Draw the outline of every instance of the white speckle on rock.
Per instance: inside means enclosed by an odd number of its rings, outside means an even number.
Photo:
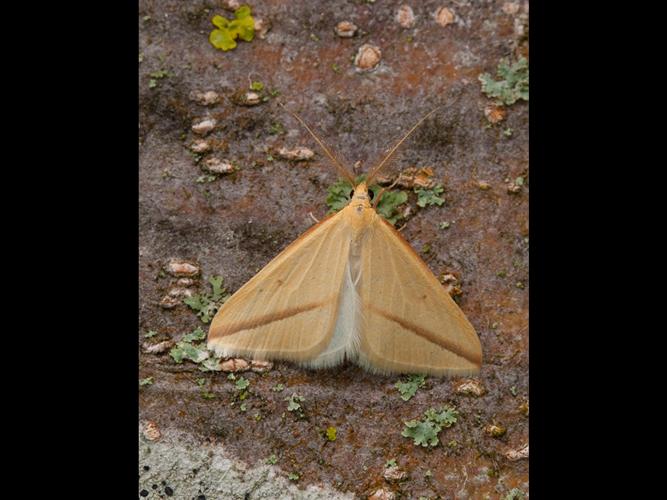
[[[517,38],[521,38],[525,36],[526,28],[526,24],[524,20],[524,19],[520,16],[514,19],[514,31],[515,35]]]
[[[394,500],[396,497],[395,493],[387,489],[382,488],[377,490],[372,494],[368,498],[368,500]]]
[[[502,11],[508,15],[512,15],[517,14],[520,8],[520,4],[517,2],[505,2],[502,7]]]
[[[508,184],[507,189],[508,194],[517,194],[521,192],[522,186],[513,182]]]
[[[462,291],[459,285],[459,280],[454,274],[450,273],[445,273],[441,278],[441,282],[445,285],[445,289],[447,293],[449,293],[451,297],[457,296],[462,294]]]
[[[251,360],[250,367],[253,372],[261,373],[266,372],[271,370],[273,366],[273,363],[269,361]]]
[[[166,309],[171,309],[179,305],[184,297],[192,297],[192,291],[187,288],[184,288],[176,286],[171,288],[168,292],[162,299],[160,302],[161,306]]]
[[[176,298],[189,297],[193,296],[192,295],[192,291],[186,288],[178,287],[178,286],[170,289],[168,293],[168,296]]]
[[[474,379],[467,379],[460,382],[456,387],[455,392],[462,395],[468,395],[478,397],[482,396],[486,391],[481,381]]]
[[[528,444],[518,449],[511,449],[506,452],[505,455],[506,458],[511,461],[517,461],[521,459],[525,459],[529,458],[529,445]]]
[[[206,159],[203,165],[205,170],[215,174],[227,174],[233,172],[235,169],[233,165],[229,162],[225,160],[221,160],[215,157],[211,157]]]
[[[212,131],[217,124],[217,120],[210,118],[209,119],[205,119],[196,123],[192,125],[192,131],[197,134],[201,135],[205,135]]]
[[[406,28],[412,28],[415,24],[415,18],[413,10],[409,5],[403,3],[396,12],[395,19],[401,27]]]
[[[358,30],[358,27],[353,23],[349,21],[340,21],[336,26],[334,30],[337,36],[344,38],[350,38],[354,36]]]
[[[142,433],[145,439],[152,441],[157,441],[161,436],[160,430],[154,422],[149,420],[144,423]]]
[[[209,142],[205,140],[201,139],[199,139],[192,143],[190,147],[191,150],[196,153],[205,153],[211,150],[211,146]]]
[[[271,23],[268,19],[262,18],[254,17],[254,28],[255,32],[260,39],[265,39],[268,32],[271,28]]]
[[[239,358],[233,358],[224,361],[220,363],[220,367],[221,371],[226,372],[239,372],[244,371],[248,369],[250,365],[246,360]]]
[[[198,275],[200,271],[198,267],[191,263],[182,259],[172,258],[168,263],[166,269],[168,273],[176,277],[193,277]]]
[[[463,67],[470,68],[480,63],[480,57],[469,50],[465,49],[456,52],[453,56],[452,59],[456,66],[456,68]],[[465,84],[469,84],[469,80],[465,79],[461,79],[461,83]]]
[[[485,19],[482,24],[481,28],[481,32],[494,33],[498,26],[497,22],[494,21],[489,19]]]
[[[166,427],[161,430],[161,439],[155,443],[139,438],[139,490],[153,491],[152,486],[167,478],[170,486],[174,491],[174,498],[198,498],[204,491],[207,498],[215,499],[248,498],[282,499],[335,500],[353,500],[358,497],[348,492],[344,493],[335,489],[333,485],[326,484],[302,486],[288,480],[285,473],[281,472],[278,466],[261,463],[255,464],[245,464],[227,451],[227,446],[211,437],[212,444],[202,444],[200,439],[189,433]],[[196,480],[193,480],[193,470],[196,470]],[[157,498],[161,495],[150,493]]]
[[[455,16],[454,12],[446,7],[443,6],[436,10],[434,15],[436,22],[440,25],[444,27],[454,22]]]
[[[436,185],[436,181],[433,179],[434,171],[432,167],[423,167],[418,169],[415,167],[409,167],[402,171],[396,179],[396,185],[409,189],[416,188],[431,189]]]
[[[469,494],[467,490],[463,489],[461,489],[456,492],[455,497],[456,500],[466,500],[469,498]]]
[[[375,68],[379,63],[381,59],[381,51],[379,47],[369,44],[364,44],[359,48],[354,61],[355,66],[362,71],[369,71]]]
[[[481,466],[478,470],[476,475],[472,476],[471,483],[479,486],[485,484],[489,483],[489,476],[490,468],[487,466]]]
[[[506,110],[503,106],[493,105],[487,105],[484,110],[484,114],[488,121],[493,124],[500,122],[504,120],[506,116]]]
[[[235,11],[241,6],[241,2],[238,0],[221,0],[221,6],[226,10],[231,11]]]
[[[261,96],[257,93],[253,91],[249,91],[244,94],[240,102],[242,105],[249,106],[253,106],[259,104],[261,101]]]
[[[199,91],[194,91],[190,93],[190,99],[202,105],[207,106],[213,105],[218,103],[220,99],[219,94],[214,91],[210,90],[205,92]]]
[[[161,354],[165,352],[175,345],[175,342],[172,340],[167,340],[154,344],[150,344],[145,341],[142,345],[142,349],[144,353],[149,354]]]
[[[385,469],[383,476],[387,481],[393,481],[395,482],[403,480],[407,478],[408,474],[404,471],[399,468],[399,466],[395,465]]]
[[[172,309],[179,305],[182,302],[177,298],[173,297],[169,295],[165,295],[159,303],[162,308],[167,309]]]
[[[484,429],[486,433],[490,436],[495,438],[499,438],[505,435],[507,430],[506,429],[506,428],[500,425],[496,424],[489,424]]]
[[[277,152],[277,156],[284,159],[294,161],[305,161],[310,160],[314,157],[315,153],[310,149],[306,147],[299,146],[294,148],[281,147]]]

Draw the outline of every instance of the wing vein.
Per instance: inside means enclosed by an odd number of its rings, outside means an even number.
[[[224,337],[245,330],[249,330],[300,314],[323,306],[329,303],[333,298],[333,296],[323,301],[305,304],[295,307],[253,318],[249,320],[232,323],[228,325],[221,331],[217,333],[217,337]]]
[[[477,356],[471,353],[467,352],[459,346],[442,338],[438,338],[436,334],[426,329],[404,319],[399,316],[383,310],[369,303],[365,305],[370,311],[374,312],[395,323],[430,342],[474,364],[480,364]]]

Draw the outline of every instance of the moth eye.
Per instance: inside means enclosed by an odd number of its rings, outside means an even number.
[[[354,192],[354,190],[351,190],[349,194],[349,198],[353,198]]]
[[[370,198],[368,199],[373,200],[374,196],[374,192],[371,190],[368,191],[369,197]]]

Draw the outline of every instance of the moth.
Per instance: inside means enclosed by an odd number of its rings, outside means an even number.
[[[368,188],[381,169],[416,128],[438,109],[435,109],[418,121],[389,151],[382,161],[370,171],[365,181],[356,184],[350,170],[342,165],[328,147],[297,114],[291,113],[310,134],[338,170],[354,187],[350,202],[345,208],[314,225],[286,248],[226,301],[215,315],[208,332],[208,348],[223,356],[247,356],[261,360],[287,360],[308,368],[329,368],[349,360],[372,372],[384,374],[401,373],[420,373],[434,375],[467,375],[479,372],[482,360],[481,343],[472,325],[425,263],[394,227],[375,211],[382,192],[372,202]]]

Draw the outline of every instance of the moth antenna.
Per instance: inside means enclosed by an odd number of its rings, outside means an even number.
[[[399,148],[412,133],[428,118],[441,108],[437,107],[431,111],[421,118],[399,141],[393,146],[389,152],[379,164],[371,170],[367,178],[367,184],[370,185],[373,180],[382,167],[390,160]]]
[[[351,172],[341,164],[323,140],[319,138],[303,120],[295,113],[287,109],[282,103],[277,103],[282,107],[296,119],[310,134],[334,165],[341,175],[342,175],[349,181],[352,186],[355,186],[355,179]]]

